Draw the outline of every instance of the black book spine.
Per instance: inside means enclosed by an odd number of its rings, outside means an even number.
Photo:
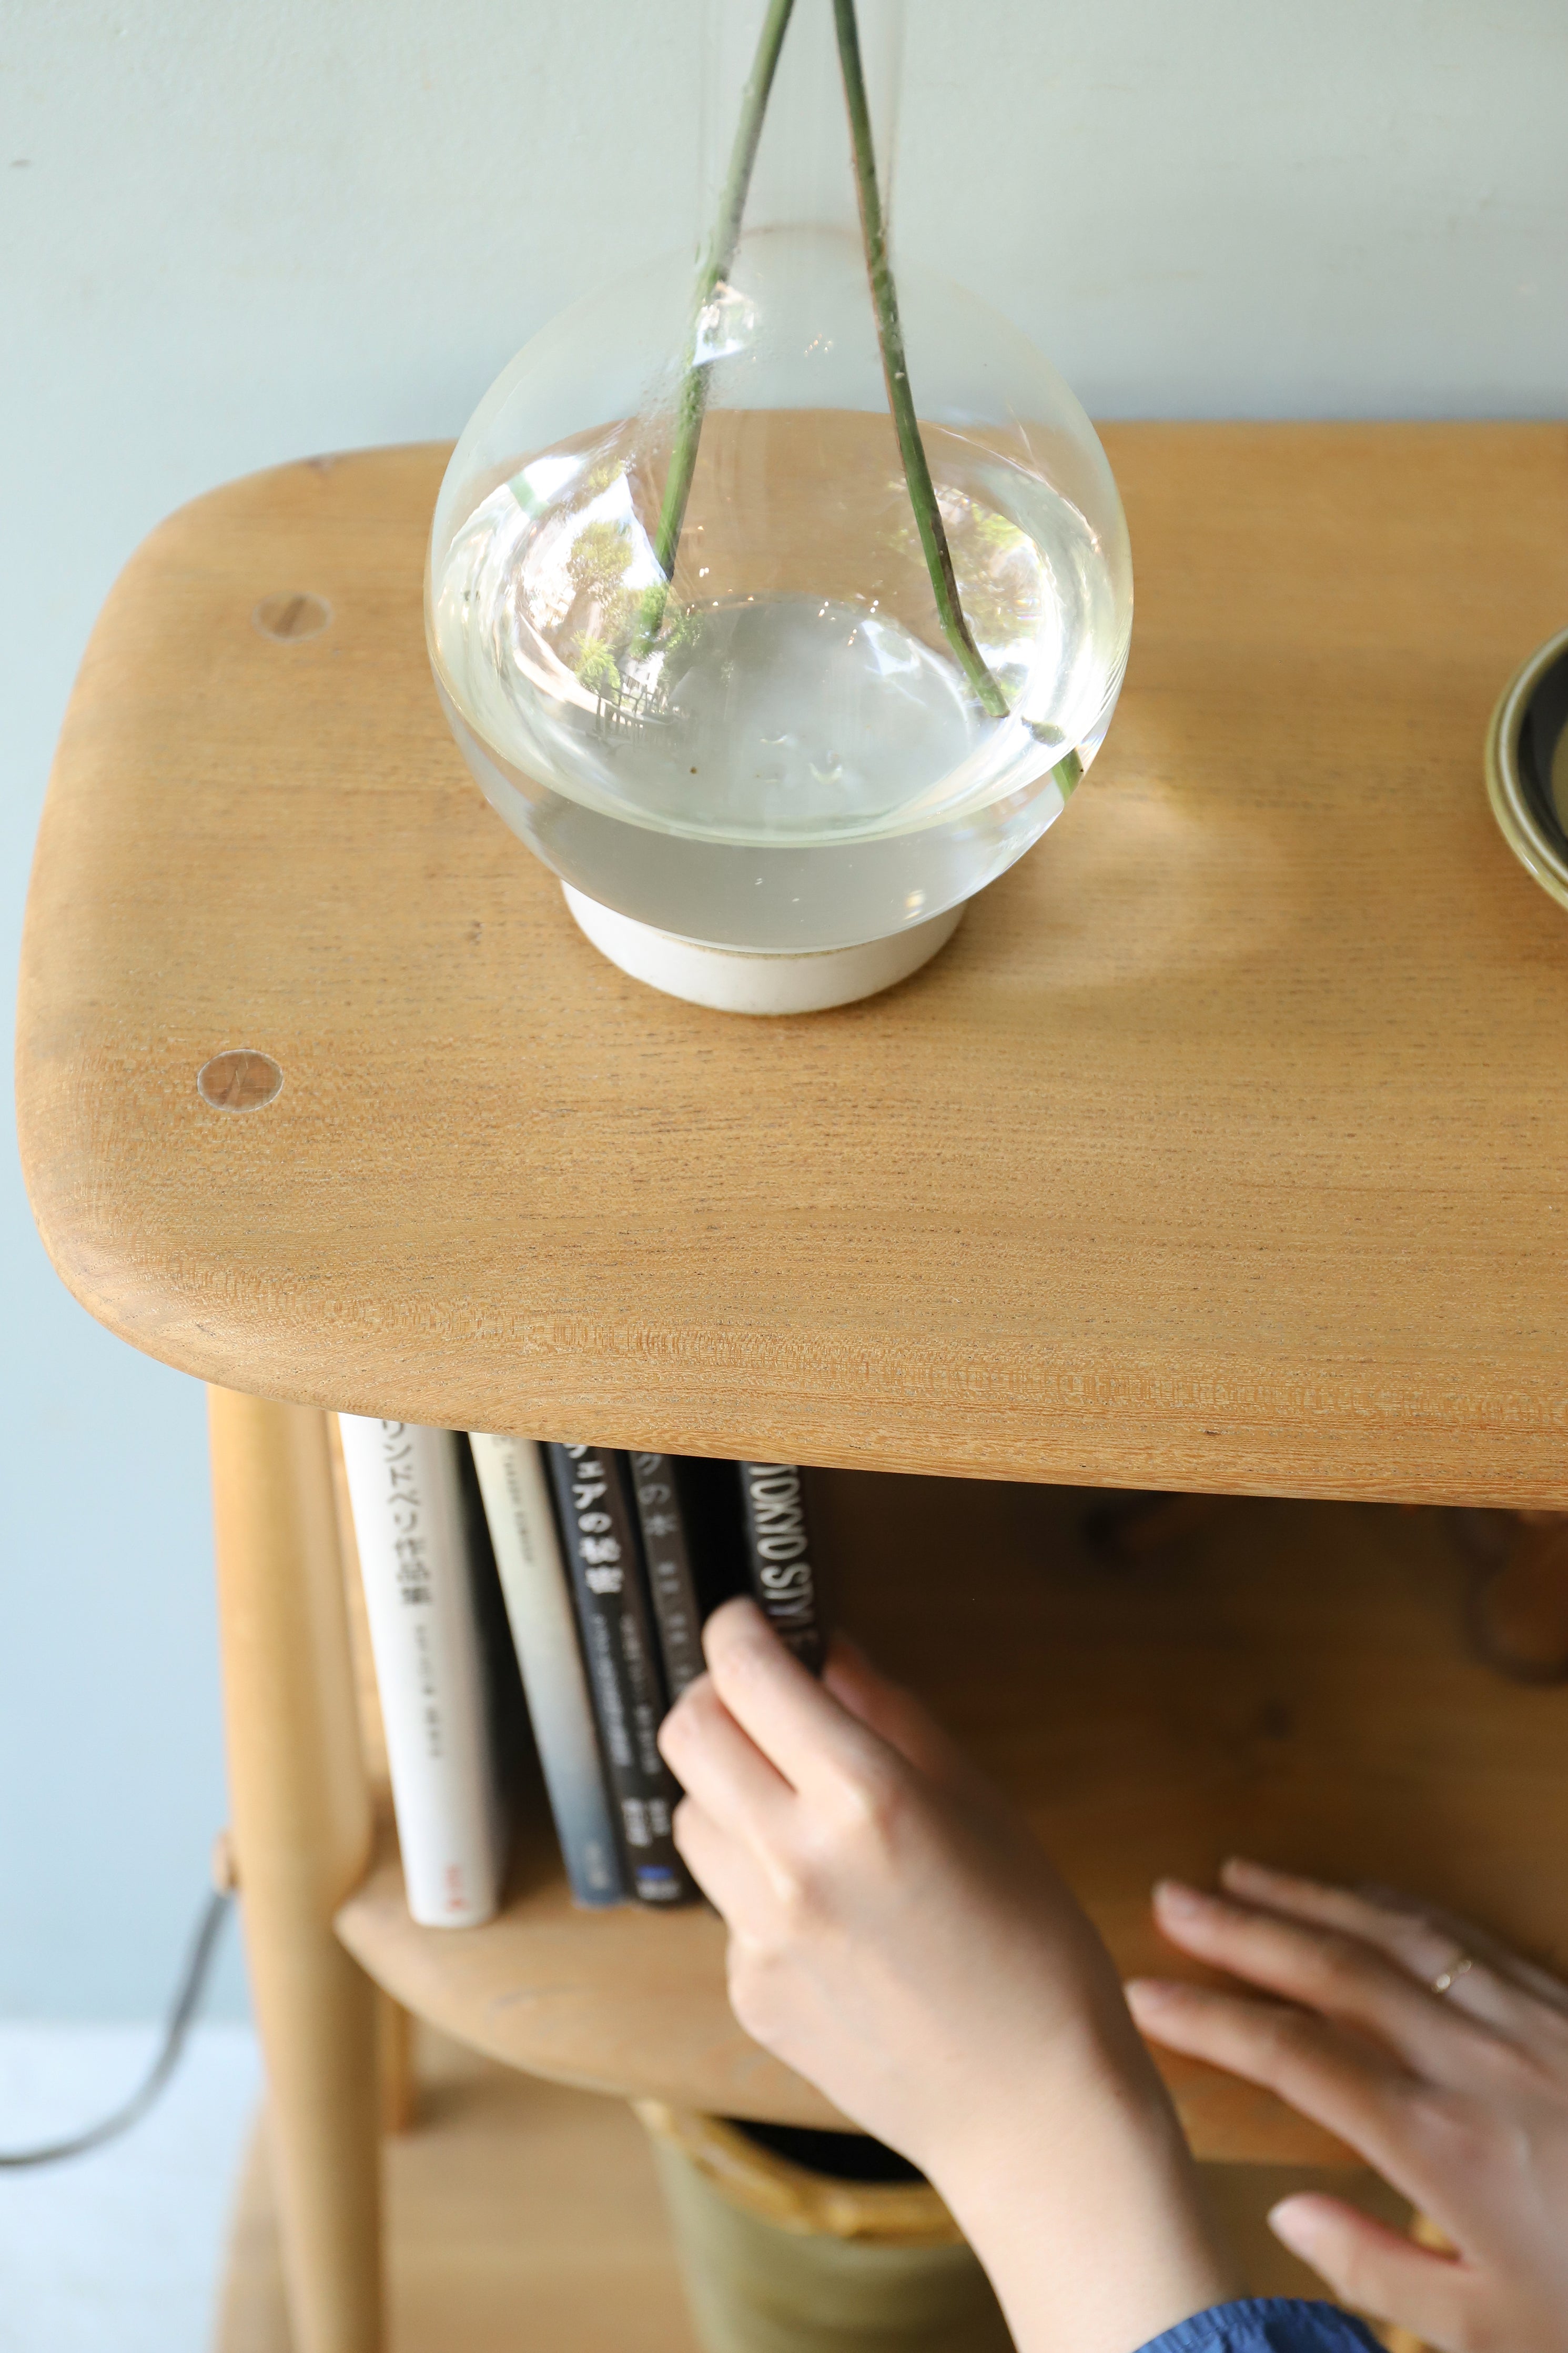
[[[704,1671],[700,1637],[701,1617],[693,1567],[691,1542],[677,1465],[664,1454],[634,1453],[629,1457],[634,1490],[668,1701],[672,1705]]]
[[[800,1467],[790,1463],[742,1461],[738,1465],[744,1509],[748,1572],[753,1594],[777,1634],[812,1672],[820,1672],[826,1653]]]
[[[549,1444],[546,1451],[598,1728],[636,1894],[643,1902],[663,1905],[688,1900],[695,1892],[672,1841],[670,1816],[679,1792],[656,1746],[665,1704],[625,1461],[610,1450]]]

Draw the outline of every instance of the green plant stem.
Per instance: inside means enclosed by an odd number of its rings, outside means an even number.
[[[952,651],[984,709],[992,716],[1005,717],[1009,708],[1004,692],[981,655],[963,615],[950,552],[913,406],[894,282],[888,256],[886,227],[881,207],[854,0],[834,0],[837,37],[852,143],[866,258],[886,384],[910,495],[942,626]]]
[[[645,639],[656,635],[672,579],[683,520],[692,481],[706,406],[710,362],[699,362],[695,355],[701,315],[732,265],[769,95],[795,0],[771,0],[745,89],[719,211],[697,287],[684,375],[678,404],[676,432],[653,550],[665,580],[654,593],[658,609],[644,621]]]
[[[886,383],[909,492],[943,633],[983,708],[994,718],[1009,715],[1005,694],[981,655],[963,613],[949,547],[914,410],[877,174],[854,0],[834,0],[836,28],[854,157],[864,246]],[[710,363],[696,357],[701,315],[732,265],[768,101],[795,0],[770,0],[744,92],[720,207],[696,290],[672,452],[653,548],[663,579],[646,597],[638,635],[645,651],[659,631],[668,602],[704,421]],[[1066,801],[1082,776],[1083,762],[1073,749],[1051,771]]]

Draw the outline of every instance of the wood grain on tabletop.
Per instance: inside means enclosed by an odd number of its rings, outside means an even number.
[[[1568,1737],[1561,1692],[1509,1684],[1468,1655],[1464,1634],[1465,1568],[1440,1514],[1315,1503],[1232,1499],[1163,1555],[1121,1568],[1094,1560],[1079,1532],[1089,1495],[1042,1487],[824,1472],[812,1479],[835,1617],[925,1699],[1026,1810],[1127,1973],[1203,1974],[1160,1942],[1149,1917],[1151,1883],[1168,1873],[1207,1883],[1232,1852],[1335,1880],[1393,1883],[1476,1918],[1561,1974],[1568,1974],[1568,1894],[1552,1862],[1568,1840]],[[492,1925],[458,1933],[415,1927],[390,1847],[337,1917],[349,1949],[405,2006],[497,2059],[577,2084],[722,2114],[819,2125],[836,2121],[821,2095],[742,2034],[725,2000],[722,1925],[701,1907],[653,1916],[633,1905],[598,1915],[572,1909],[541,1807],[518,1854],[508,1906]],[[1343,2147],[1262,2091],[1176,2058],[1165,2067],[1195,2152],[1214,2161],[1347,2163]]]
[[[99,1318],[148,1353],[238,1389],[438,1423],[858,1466],[1136,1485],[1568,1505],[1568,1251],[1563,1250],[1568,925],[1495,834],[1479,770],[1488,709],[1515,664],[1568,614],[1568,430],[1557,426],[1135,426],[1106,430],[1132,531],[1139,601],[1128,685],[1100,761],[1057,828],[973,907],[951,948],[898,992],[830,1015],[753,1022],[674,1003],[620,976],[576,933],[552,880],[483,803],[441,721],[422,643],[420,565],[444,449],[385,450],[289,466],[219,490],[169,519],[130,563],[100,619],[68,717],[41,835],[26,924],[18,1060],[22,1140],[34,1209],[60,1273]],[[285,1076],[275,1101],[236,1117],[197,1097],[197,1069],[236,1047],[273,1055]],[[251,622],[259,600],[300,592],[331,608],[319,634],[266,638]]]

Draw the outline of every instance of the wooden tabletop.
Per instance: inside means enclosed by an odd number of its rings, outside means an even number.
[[[420,565],[443,448],[374,452],[288,467],[226,487],[174,515],[131,561],[94,633],[63,733],[28,902],[20,1017],[20,1132],[34,1209],[58,1271],[95,1315],[142,1349],[229,1387],[428,1422],[831,1463],[1100,1483],[1568,1505],[1568,924],[1494,832],[1479,766],[1486,715],[1507,674],[1568,615],[1568,432],[1560,427],[1121,427],[1106,431],[1132,532],[1139,603],[1128,685],[1103,755],[1059,825],[973,909],[950,949],[900,991],[832,1014],[763,1022],[689,1008],[626,980],[575,932],[554,883],[485,806],[443,728],[422,647]],[[211,1107],[196,1072],[237,1048],[272,1057],[282,1089],[245,1113]]]

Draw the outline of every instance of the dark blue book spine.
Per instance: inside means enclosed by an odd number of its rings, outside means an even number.
[[[678,1463],[664,1454],[631,1453],[629,1460],[668,1700],[672,1705],[703,1672],[700,1608],[693,1567],[692,1544]]]
[[[696,1891],[674,1847],[670,1814],[680,1794],[656,1746],[664,1697],[625,1460],[611,1450],[552,1444],[546,1450],[573,1596],[610,1785],[616,1799],[633,1892],[644,1903],[665,1905],[691,1899]]]

